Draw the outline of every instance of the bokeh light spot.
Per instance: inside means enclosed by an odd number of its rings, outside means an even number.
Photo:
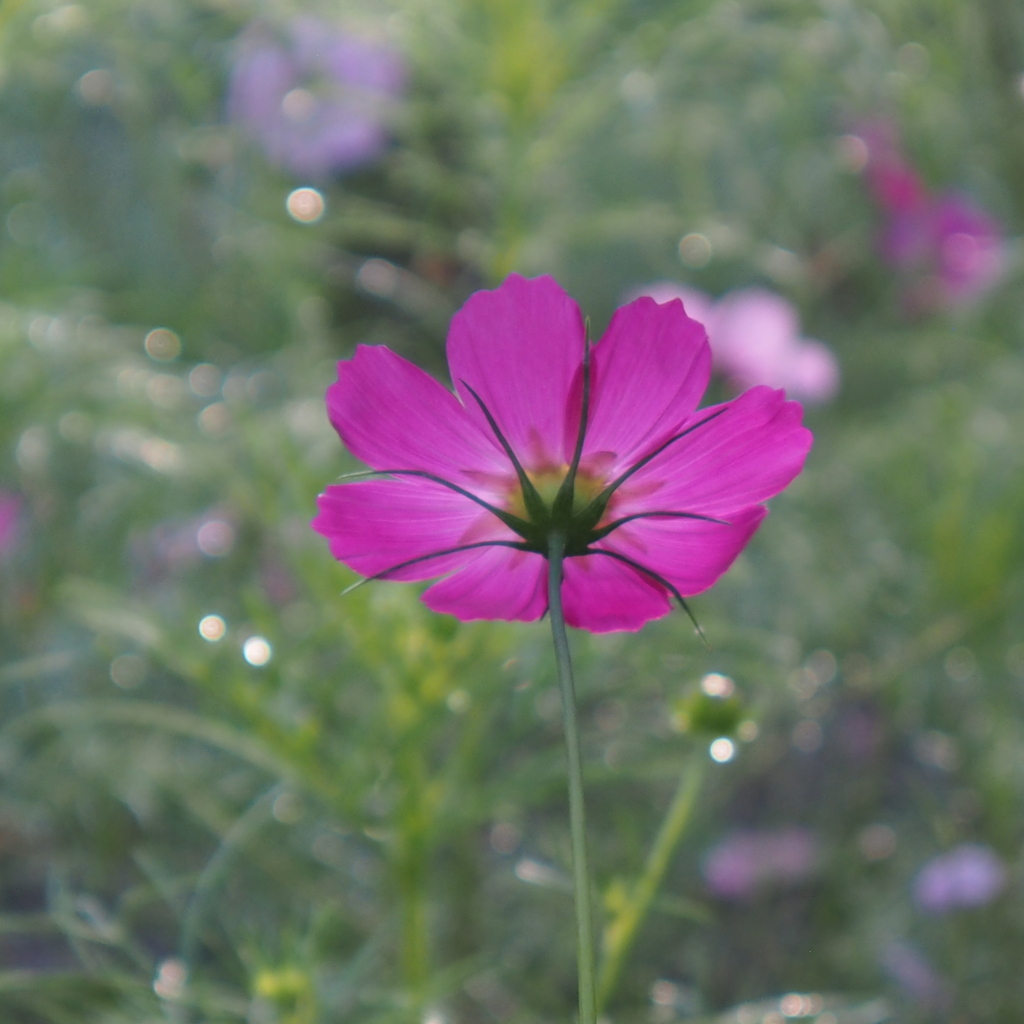
[[[729,698],[735,691],[735,684],[730,677],[717,673],[708,673],[701,679],[700,688],[707,696],[717,698]]]
[[[186,396],[185,384],[176,376],[168,373],[159,373],[152,376],[147,380],[145,388],[147,398],[156,406],[169,410],[177,408]]]
[[[210,614],[203,617],[199,622],[198,627],[198,631],[201,637],[209,642],[218,642],[225,636],[227,628],[225,620],[219,615],[214,614]]]
[[[451,692],[446,699],[446,703],[448,707],[453,713],[460,714],[464,713],[470,706],[471,700],[470,694],[466,690],[458,689]]]
[[[294,124],[301,124],[310,120],[315,112],[317,103],[316,98],[308,90],[300,88],[294,88],[284,95],[281,102],[281,109],[286,118]]]
[[[510,822],[497,822],[491,828],[489,838],[491,847],[497,854],[511,854],[518,848],[522,838],[520,830]]]
[[[252,636],[244,642],[242,651],[245,661],[255,667],[261,667],[267,664],[272,658],[272,647],[266,639],[260,636]]]
[[[326,206],[324,198],[320,192],[310,187],[300,187],[289,194],[286,201],[286,209],[290,216],[295,220],[301,223],[313,223],[317,221],[323,216]]]
[[[290,792],[284,792],[275,799],[272,806],[272,813],[275,820],[285,825],[295,824],[301,820],[305,813],[305,804],[299,796]]]
[[[153,990],[162,999],[177,999],[183,994],[187,978],[187,969],[180,959],[170,958],[163,961],[158,968],[153,984]]]
[[[229,523],[221,519],[212,519],[203,523],[199,528],[196,535],[196,542],[199,549],[206,556],[216,558],[222,557],[229,553],[235,543],[235,530]]]
[[[150,357],[158,361],[165,362],[173,361],[181,354],[181,341],[177,334],[167,328],[157,328],[152,330],[145,336],[144,343],[145,350]]]
[[[86,104],[94,106],[102,106],[110,103],[114,95],[114,84],[112,74],[107,69],[93,69],[82,75],[76,84],[75,90],[80,100]]]
[[[199,397],[208,398],[214,397],[220,392],[222,377],[220,369],[211,363],[202,363],[195,366],[190,372],[188,377],[189,385],[194,393]]]
[[[713,252],[711,243],[705,235],[698,233],[689,233],[682,238],[679,243],[679,253],[681,261],[687,266],[696,269],[706,266],[711,260]]]
[[[869,157],[869,149],[865,140],[856,134],[846,134],[836,140],[836,157],[839,164],[850,173],[860,173],[866,167]]]
[[[373,295],[384,298],[392,297],[398,289],[400,277],[398,268],[387,260],[373,258],[364,262],[357,272],[356,277],[357,282],[364,290]]]
[[[807,659],[804,668],[813,675],[818,685],[823,686],[833,682],[838,670],[838,663],[834,653],[825,649],[814,651]]]
[[[728,763],[734,759],[736,752],[736,747],[732,740],[726,737],[721,737],[716,739],[710,744],[709,753],[711,759],[718,763]]]
[[[758,724],[754,720],[748,719],[739,723],[737,730],[737,737],[744,742],[751,742],[757,738],[760,732]]]
[[[204,433],[210,436],[219,436],[227,432],[231,425],[231,418],[229,410],[224,402],[214,402],[202,410],[197,417],[198,426]]]
[[[110,676],[113,682],[122,689],[133,689],[142,684],[146,674],[146,663],[143,658],[136,654],[130,653],[124,653],[115,657],[110,664]]]

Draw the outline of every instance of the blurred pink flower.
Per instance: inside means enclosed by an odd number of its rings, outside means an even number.
[[[422,595],[428,607],[464,619],[536,620],[547,611],[546,582],[549,538],[557,531],[566,538],[562,594],[568,624],[596,632],[634,630],[671,610],[670,601],[705,591],[730,566],[766,515],[764,503],[799,474],[811,443],[799,406],[767,387],[754,388],[729,403],[697,410],[711,370],[705,331],[675,302],[662,306],[644,297],[618,310],[585,369],[585,324],[577,306],[553,279],[510,276],[498,289],[474,293],[452,321],[446,348],[457,395],[386,348],[359,346],[327,393],[329,417],[349,450],[385,479],[328,487],[312,526],[329,539],[333,555],[371,579],[420,580],[446,575]]]
[[[20,496],[10,491],[0,489],[0,558],[12,550],[16,542],[23,502]]]
[[[1007,873],[1002,861],[989,847],[980,844],[968,843],[959,845],[950,850],[927,861],[917,874],[913,884],[914,901],[924,910],[936,915],[957,909],[984,905],[992,901],[1007,883]]]
[[[916,948],[908,943],[895,941],[887,944],[879,953],[879,962],[886,974],[902,988],[905,993],[917,1002],[936,1009],[946,1007],[950,1000],[949,987],[924,955]]]
[[[308,15],[292,20],[283,32],[277,33],[257,22],[241,35],[229,83],[227,109],[229,118],[242,126],[261,145],[270,161],[298,175],[319,178],[356,167],[377,158],[386,146],[388,107],[403,91],[405,70],[401,57],[391,46],[345,31],[338,26]]]
[[[773,830],[752,830],[735,832],[711,849],[704,859],[703,872],[707,884],[716,895],[728,899],[746,899],[765,886],[795,884],[811,876],[817,867],[819,853],[817,839],[810,830],[798,826]]]
[[[933,195],[902,155],[894,127],[886,122],[869,122],[857,131],[866,149],[865,179],[871,194],[886,218],[878,240],[881,257],[908,277],[907,303],[914,309],[930,310],[967,304],[983,295],[997,283],[1005,268],[1006,257],[1002,231],[998,222],[967,197],[948,190]]]
[[[703,324],[707,331],[716,367],[738,391],[758,383],[785,389],[789,396],[812,404],[830,400],[838,391],[840,376],[839,366],[831,350],[820,342],[800,337],[798,313],[794,305],[782,297],[765,289],[751,288],[732,291],[717,301],[699,290],[669,282],[658,282],[637,291],[660,302],[681,298],[688,314]]]

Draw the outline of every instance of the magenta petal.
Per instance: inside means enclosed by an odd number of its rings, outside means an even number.
[[[591,407],[585,453],[615,452],[617,469],[624,468],[672,433],[693,413],[706,388],[710,377],[711,355],[704,327],[687,316],[680,301],[661,305],[645,296],[618,310],[593,353]]]
[[[812,433],[801,425],[802,409],[798,402],[786,401],[783,392],[760,386],[751,389],[731,402],[698,411],[693,418],[694,423],[703,423],[635,474],[620,491],[621,496],[614,507],[615,518],[652,509],[695,512],[728,518],[733,511],[762,503],[785,488],[801,470],[812,443]]]
[[[648,621],[666,615],[671,609],[669,598],[664,588],[638,571],[608,556],[592,554],[565,559],[563,570],[562,600],[566,622],[571,626],[597,633],[616,631],[637,631]]]
[[[728,525],[691,519],[656,517],[634,520],[610,534],[598,546],[624,555],[670,582],[682,596],[687,597],[700,593],[712,586],[731,565],[768,513],[764,506],[754,506],[728,516]]]
[[[312,521],[313,528],[329,539],[332,554],[359,574],[371,576],[413,559],[464,544],[487,540],[516,539],[514,535],[491,514],[468,499],[430,481],[414,478],[359,482],[329,487],[318,499],[319,515]],[[453,570],[476,557],[478,548],[467,552],[429,559],[392,574],[388,578],[398,580],[420,580],[434,577]]]
[[[413,469],[427,471],[462,485],[476,482],[482,475],[511,474],[506,456],[461,405],[457,398],[427,373],[383,347],[358,346],[352,360],[339,362],[339,380],[327,390],[328,415],[349,451],[375,469]]]
[[[528,279],[512,274],[497,290],[475,292],[453,319],[446,344],[452,379],[469,413],[489,435],[489,425],[462,382],[473,388],[489,410],[519,459],[529,468],[542,468],[562,463],[570,389],[584,353],[584,324],[578,307],[551,277]]]
[[[453,615],[463,621],[482,619],[514,621],[536,621],[547,609],[546,586],[547,561],[539,555],[505,548],[482,549],[464,568],[427,589],[421,600],[434,611]]]
[[[629,302],[645,296],[660,304],[669,303],[676,299],[682,301],[687,316],[701,324],[710,332],[710,321],[713,315],[715,302],[709,295],[697,289],[670,280],[654,282],[639,288],[631,290],[626,297]]]

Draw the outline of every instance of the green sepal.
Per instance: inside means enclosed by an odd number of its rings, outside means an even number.
[[[474,399],[480,408],[499,443],[512,463],[518,478],[526,510],[532,523],[539,525],[548,523],[549,513],[546,505],[522,466],[510,444],[501,431],[495,419],[481,398],[465,380],[460,380],[462,384]]]
[[[716,418],[725,412],[727,407],[721,407],[697,423],[692,424],[684,430],[670,437],[646,456],[634,464],[601,492],[575,517],[573,527],[593,531],[603,515],[611,498],[617,489],[627,480],[673,444]]]

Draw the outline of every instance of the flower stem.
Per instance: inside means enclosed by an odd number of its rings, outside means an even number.
[[[570,826],[577,933],[577,958],[580,1024],[596,1024],[595,961],[590,883],[586,849],[585,813],[581,754],[573,673],[561,600],[562,567],[565,542],[565,536],[556,531],[549,537],[548,598],[558,677],[562,698],[564,728],[568,753]]]
[[[605,931],[604,955],[597,986],[598,1008],[603,1009],[616,984],[624,962],[631,948],[639,927],[646,916],[661,884],[675,850],[690,819],[703,778],[705,759],[702,749],[698,755],[690,758],[685,766],[672,802],[649,854],[642,874],[633,887],[626,902]]]
[[[410,997],[416,1005],[422,1000],[429,975],[429,944],[426,881],[427,850],[423,782],[426,777],[426,767],[419,757],[405,755],[398,758],[400,775],[403,779],[405,792],[399,807],[396,868],[397,882],[401,900],[401,964]]]

